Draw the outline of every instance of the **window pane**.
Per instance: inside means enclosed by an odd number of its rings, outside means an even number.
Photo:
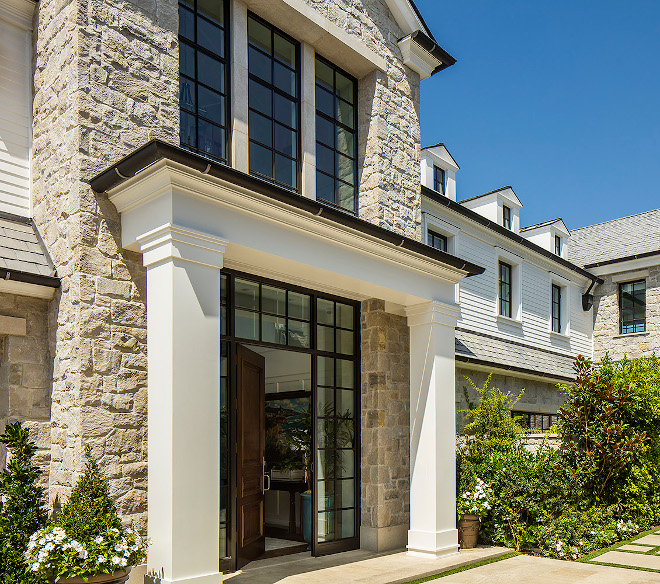
[[[182,144],[196,147],[196,124],[195,117],[184,112],[181,112],[180,125],[180,139]]]
[[[326,145],[331,148],[334,148],[335,125],[331,122],[322,117],[317,115],[316,118],[316,140]]]
[[[255,46],[259,47],[267,53],[271,54],[271,31],[265,26],[252,18],[248,18],[248,41]]]
[[[334,176],[335,172],[335,155],[334,151],[320,144],[317,144],[316,155],[316,164],[318,169],[330,175]],[[331,200],[335,199],[333,196]]]
[[[319,481],[317,484],[318,506],[318,511],[334,510],[335,492],[334,494],[335,484],[335,480],[329,480],[327,481]]]
[[[186,38],[192,40],[190,41],[195,41],[194,32],[194,13],[179,5],[179,34]]]
[[[346,157],[338,153],[336,157],[337,161],[337,178],[352,185],[354,184],[355,178],[355,173],[354,160]]]
[[[334,74],[333,69],[323,62],[317,59],[315,67],[316,71],[316,82],[322,85],[330,91],[333,91],[334,85]]]
[[[297,94],[296,79],[296,75],[294,71],[277,62],[275,62],[273,67],[274,85],[279,89],[295,97]]]
[[[297,170],[297,166],[296,161],[285,157],[275,152],[274,157],[274,179],[293,188],[297,186],[296,174]]]
[[[286,300],[286,291],[282,289],[263,284],[262,287],[262,311],[280,315],[285,315],[286,305],[285,298]]]
[[[354,459],[354,451],[351,449],[337,450],[337,459],[335,469],[338,478],[350,478],[355,476]],[[352,434],[353,424],[352,420],[343,420],[338,422],[342,427],[337,429],[338,443],[340,442],[350,448],[352,447]]]
[[[355,406],[354,405],[355,395],[353,390],[346,390],[338,389],[336,397],[337,401],[336,407],[338,416],[345,418],[353,419]]]
[[[339,206],[346,210],[355,213],[355,187],[342,183],[338,182],[337,185],[337,202]]]
[[[296,46],[276,33],[274,35],[274,56],[292,68],[296,68]]]
[[[334,302],[332,301],[321,298],[317,298],[317,319],[320,324],[326,324],[332,326],[334,325]]]
[[[334,352],[334,333],[335,329],[327,326],[317,325],[317,349],[321,351],[325,351]]]
[[[274,96],[274,118],[278,121],[295,129],[297,128],[296,103],[289,99],[276,93]]]
[[[310,320],[310,296],[293,292],[288,292],[288,304],[289,316],[303,320]]]
[[[350,389],[354,389],[354,362],[352,361],[341,359],[336,359],[336,386]]]
[[[180,77],[180,107],[195,113],[196,109],[195,104],[195,83],[184,77]]]
[[[254,340],[259,340],[259,315],[255,312],[249,312],[237,309],[235,312],[235,333],[237,337]]]
[[[354,159],[354,151],[355,135],[341,127],[337,127],[337,150],[350,157]]]
[[[270,58],[252,47],[249,47],[248,52],[248,69],[250,73],[263,80],[269,83],[271,82],[272,78],[271,64],[272,62]]]
[[[212,91],[200,86],[198,90],[199,107],[198,112],[199,115],[219,124],[223,124],[225,119],[224,102],[224,97],[218,93]]]
[[[349,104],[340,100],[337,100],[338,104],[337,113],[337,120],[352,129],[354,128],[354,111],[353,107]]]
[[[334,179],[322,173],[317,171],[316,176],[316,195],[317,199],[322,199],[330,202],[334,202]]]
[[[187,44],[182,42],[179,47],[179,56],[180,72],[192,78],[195,76],[195,50]]]
[[[297,133],[279,124],[275,123],[274,125],[275,143],[275,149],[280,152],[292,158],[296,158],[297,152]]]
[[[197,41],[199,45],[221,56],[224,56],[224,32],[217,26],[202,18],[197,18]]]
[[[336,351],[339,353],[348,355],[353,354],[354,349],[353,340],[353,332],[339,329],[336,329]]]
[[[249,164],[250,172],[253,172],[272,178],[273,174],[273,155],[272,151],[257,144],[251,141],[250,140],[249,151]]]
[[[334,105],[334,98],[332,94],[317,86],[316,89],[316,108],[320,111],[332,118],[336,117],[335,116]]]
[[[347,101],[352,105],[354,101],[354,86],[353,81],[337,71],[336,74],[336,93],[343,99]]]
[[[310,325],[308,322],[304,322],[288,319],[288,335],[289,345],[308,348],[310,347]]]
[[[249,112],[249,131],[250,139],[257,141],[269,147],[272,147],[272,140],[273,124],[271,120],[251,110]]]
[[[329,478],[334,478],[335,470],[335,464],[334,460],[335,452],[334,450],[317,450],[317,467],[318,473],[317,480],[323,480]]]
[[[199,134],[198,141],[198,149],[209,154],[217,156],[221,158],[225,158],[225,137],[224,130],[216,125],[206,122],[200,119],[198,122],[198,130]]]
[[[337,326],[347,329],[354,329],[354,311],[353,306],[339,303],[336,304],[337,316]]]
[[[218,24],[223,25],[224,23],[224,0],[197,0],[197,6],[198,12],[213,20]]]
[[[320,417],[331,417],[335,415],[334,393],[335,389],[324,387],[318,387],[317,396],[317,415]],[[319,428],[322,432],[324,437],[331,436],[333,435],[328,430],[334,430],[334,422],[330,423],[327,421],[320,421]],[[325,439],[322,447],[334,446],[334,444],[329,444]]]
[[[249,281],[236,278],[235,281],[235,305],[240,308],[259,310],[259,284]]]
[[[317,364],[317,381],[318,385],[329,386],[334,386],[334,359],[326,357],[318,357]]]
[[[262,341],[282,344],[286,344],[286,322],[284,318],[264,314],[262,317]]]
[[[249,106],[268,116],[272,116],[272,91],[263,85],[253,80],[249,80]]]
[[[337,482],[336,504],[337,508],[344,507],[353,507],[355,503],[355,483],[353,479],[345,479]]]
[[[198,81],[220,92],[224,93],[224,65],[218,60],[199,52],[197,53],[198,71]]]

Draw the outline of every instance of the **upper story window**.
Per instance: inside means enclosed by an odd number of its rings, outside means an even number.
[[[561,287],[557,285],[553,284],[552,287],[552,313],[551,317],[552,321],[552,331],[557,333],[561,333],[561,317],[562,319],[561,310]]]
[[[555,254],[559,256],[561,256],[562,246],[562,239],[559,235],[555,235]]]
[[[511,318],[512,316],[512,266],[504,262],[500,261],[499,264],[499,315]]]
[[[512,229],[511,216],[511,208],[505,205],[502,206],[503,227],[510,230]]]
[[[445,236],[432,231],[428,229],[427,236],[427,244],[430,246],[445,252],[447,251],[448,238]]]
[[[315,64],[316,92],[316,198],[323,200],[352,213],[357,213],[357,133],[357,111],[355,105],[357,101],[357,84],[355,79],[329,62],[317,56]]]
[[[229,51],[228,16],[228,3],[223,0],[179,0],[179,54],[180,76],[180,136],[181,146],[227,163],[229,149],[228,96],[229,78],[228,55]]]
[[[445,194],[445,170],[439,167],[434,165],[433,170],[433,176],[434,190],[439,193],[443,195]]]
[[[645,332],[646,328],[646,285],[645,280],[640,280],[619,284],[620,334]]]
[[[300,191],[300,138],[299,134],[300,118],[300,67],[299,44],[285,34],[250,13],[248,17],[248,101],[249,169],[250,173],[273,181],[283,186]]]

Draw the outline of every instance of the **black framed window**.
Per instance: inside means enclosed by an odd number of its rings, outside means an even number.
[[[507,229],[511,230],[512,226],[511,225],[511,210],[509,206],[503,205],[502,209],[503,219],[503,227]]]
[[[179,11],[180,127],[180,142],[183,147],[226,163],[230,147],[229,124],[229,69],[228,65],[229,43],[229,2],[224,0],[179,0]]]
[[[632,333],[645,332],[646,328],[646,285],[645,280],[640,280],[619,284],[620,334]]]
[[[432,231],[428,229],[427,236],[427,244],[430,246],[445,252],[447,251],[448,238],[445,236]]]
[[[433,170],[433,174],[434,190],[441,194],[445,195],[445,170],[434,165]]]
[[[561,333],[561,287],[557,285],[553,284],[552,287],[552,331],[557,333]]]
[[[540,432],[548,432],[551,427],[558,422],[558,414],[545,414],[516,411],[511,411],[512,418],[517,418],[520,425],[531,430],[536,430]]]
[[[511,293],[512,271],[511,265],[500,261],[499,264],[499,315],[511,318],[512,316],[512,302]]]
[[[248,14],[248,100],[249,168],[250,174],[259,176],[296,191],[300,191],[300,50],[299,43],[253,14]]]
[[[555,238],[555,254],[559,256],[561,256],[562,246],[562,239],[561,237],[556,235]]]
[[[355,79],[328,61],[317,56],[315,64],[316,92],[316,198],[353,213],[357,213],[357,83]]]

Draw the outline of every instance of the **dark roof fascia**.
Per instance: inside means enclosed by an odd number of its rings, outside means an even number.
[[[445,206],[515,242],[551,260],[556,263],[577,273],[597,283],[602,284],[603,280],[590,273],[584,269],[529,241],[514,232],[507,229],[454,201],[432,190],[425,186],[422,186],[422,194],[436,202]]]
[[[436,67],[430,75],[434,75],[440,71],[455,64],[457,60],[439,46],[434,40],[419,30],[413,32],[410,36],[413,41],[439,61],[442,63]]]
[[[0,279],[25,283],[52,288],[60,288],[60,278],[53,276],[47,276],[9,269],[0,268]]]
[[[459,203],[461,204],[487,196],[496,193],[509,189],[513,190],[511,186],[507,185],[482,194],[470,197],[466,199],[461,200]]]
[[[431,31],[413,0],[408,0],[408,2],[411,7],[416,14],[423,26],[428,37],[435,42],[435,39]]]
[[[532,375],[539,377],[570,382],[574,382],[575,378],[560,375],[556,375],[520,367],[507,365],[470,357],[456,352],[455,357],[455,361],[488,367],[493,369],[497,369]]]
[[[622,262],[635,260],[638,259],[643,259],[648,257],[652,257],[656,255],[660,255],[660,250],[653,251],[617,258],[611,259],[585,265],[585,268],[595,268]]]
[[[467,272],[469,276],[481,274],[486,270],[482,267],[431,247],[423,243],[395,233],[315,200],[310,199],[184,149],[158,140],[153,140],[127,156],[89,181],[93,190],[97,192],[105,192],[160,160],[169,160],[180,163],[197,171],[229,182],[305,211],[315,216],[320,216],[407,250],[446,264],[456,269]]]

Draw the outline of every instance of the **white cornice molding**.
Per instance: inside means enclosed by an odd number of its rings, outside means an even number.
[[[395,20],[404,34],[409,34],[418,30],[426,31],[426,27],[418,15],[407,0],[384,0]]]
[[[48,286],[43,286],[35,284],[11,280],[0,279],[0,293],[6,293],[43,299],[47,300],[51,300],[54,296],[56,289]]]
[[[148,267],[174,259],[183,260],[219,269],[223,268],[223,259],[226,248],[227,242],[214,236],[174,225],[168,223],[141,236],[138,240],[140,251],[143,255],[143,264]]]
[[[428,51],[423,48],[408,35],[397,42],[402,54],[404,65],[405,65],[420,75],[420,79],[423,80],[431,76],[433,72],[442,62],[431,55]]]
[[[32,30],[33,26],[32,24],[36,2],[32,0],[0,0],[0,19],[7,21],[20,27],[26,30]]]
[[[459,304],[452,304],[436,301],[429,301],[405,308],[405,312],[409,327],[430,324],[439,324],[455,328],[460,309]]]

